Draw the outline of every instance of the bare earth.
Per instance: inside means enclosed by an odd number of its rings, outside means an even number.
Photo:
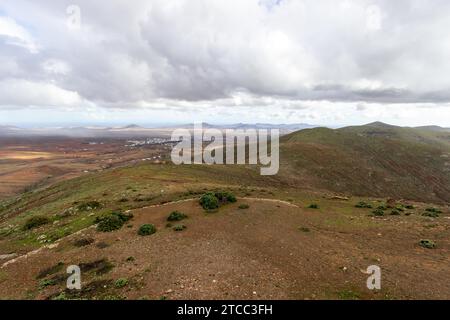
[[[79,234],[62,239],[53,249],[46,248],[35,254],[2,267],[0,271],[1,298],[30,298],[45,299],[54,298],[64,291],[66,278],[65,269],[68,265],[97,262],[104,259],[114,265],[110,271],[101,272],[93,266],[82,273],[83,290],[79,298],[180,299],[410,299],[450,299],[450,221],[448,215],[432,221],[420,216],[392,216],[376,218],[367,216],[367,211],[361,209],[348,213],[325,207],[318,210],[301,208],[287,203],[257,199],[241,199],[236,203],[225,206],[215,213],[205,213],[195,200],[133,210],[134,218],[120,230],[109,233],[100,233],[90,227]],[[379,265],[382,271],[382,291],[367,290],[365,269],[371,265]],[[166,227],[166,219],[171,210],[180,210],[190,217],[180,222],[187,226],[186,230],[178,232]],[[38,274],[60,262],[65,266],[53,275],[55,283],[38,290]],[[156,224],[157,233],[144,237],[137,235],[137,229],[144,223]],[[431,250],[420,247],[416,240],[428,237],[438,240],[438,248]],[[75,247],[75,240],[92,238],[93,242],[83,247]],[[130,280],[124,288],[115,288],[114,283],[119,277]],[[241,203],[249,203],[250,209],[237,209]]]

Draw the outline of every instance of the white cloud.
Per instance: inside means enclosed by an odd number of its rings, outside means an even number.
[[[89,105],[77,92],[70,91],[62,89],[51,83],[35,82],[17,79],[13,79],[11,80],[5,80],[0,82],[0,104],[7,107],[10,106],[39,107],[85,107]]]
[[[39,49],[37,44],[27,30],[18,24],[17,24],[15,20],[9,17],[0,16],[0,37],[7,37],[7,44],[18,46],[27,49],[30,53],[34,54],[38,53]]]
[[[364,111],[375,113],[375,109],[397,108],[399,117],[406,117],[404,111],[424,103],[447,106],[450,101],[450,19],[450,2],[443,0],[428,1],[418,0],[362,0],[358,1],[314,0],[176,0],[96,1],[80,0],[75,2],[80,9],[80,28],[75,32],[67,27],[67,8],[73,1],[40,0],[39,4],[24,0],[0,3],[0,9],[6,16],[0,18],[0,81],[6,96],[0,98],[0,108],[25,108],[31,105],[69,106],[83,108],[86,104],[100,108],[129,109],[172,107],[186,110],[222,108],[230,113],[251,108],[254,113],[261,112],[283,118],[305,113],[305,105],[315,105],[317,112],[308,112],[311,119],[346,121],[336,115],[328,119],[320,113],[331,105],[341,108],[349,108],[353,121],[366,119]],[[265,108],[270,106],[278,111],[269,114]],[[379,116],[395,113],[380,111]],[[17,46],[28,49],[18,51]]]

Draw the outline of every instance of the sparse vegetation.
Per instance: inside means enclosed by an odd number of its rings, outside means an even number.
[[[48,268],[46,268],[40,271],[36,277],[38,279],[42,279],[50,275],[52,275],[59,272],[63,269],[64,263],[62,262],[58,262],[57,264]]]
[[[319,209],[319,205],[315,203],[313,203],[309,205],[308,208],[311,209]]]
[[[385,212],[382,209],[378,208],[372,211],[372,215],[377,216],[384,216]]]
[[[41,226],[49,223],[50,221],[50,219],[44,216],[34,216],[36,217],[32,217],[26,220],[25,224],[23,226],[23,230],[30,230]]]
[[[114,267],[114,265],[106,259],[102,259],[94,261],[85,263],[78,264],[82,272],[87,272],[94,271],[96,275],[102,275],[107,273],[111,271]]]
[[[138,235],[142,236],[146,236],[154,234],[157,231],[155,226],[152,224],[145,224],[141,226],[138,231]]]
[[[237,201],[235,195],[229,192],[216,192],[215,195],[217,199],[218,199],[220,203],[226,203],[228,202],[233,203]]]
[[[396,216],[400,215],[400,211],[397,209],[393,209],[392,211],[391,209],[390,215],[395,215]]]
[[[370,208],[374,207],[370,204],[363,201],[358,202],[355,206],[357,208]]]
[[[171,212],[167,219],[167,221],[180,221],[188,217],[184,214],[178,211],[174,211],[172,212]]]
[[[78,247],[82,247],[90,245],[90,244],[94,243],[95,240],[92,238],[79,238],[81,239],[77,239],[73,242],[74,246]]]
[[[421,246],[428,249],[432,249],[436,248],[436,243],[434,241],[426,239],[423,239],[419,241],[420,246]]]
[[[303,232],[310,232],[310,229],[306,227],[299,227],[299,230]]]
[[[229,203],[233,203],[237,201],[235,195],[229,192],[206,192],[200,199],[200,204],[205,210],[209,211],[213,210],[218,209],[220,205],[223,205]]]
[[[218,209],[219,205],[219,201],[215,195],[213,195],[215,194],[210,192],[205,194],[200,198],[200,205],[206,210],[213,210]]]
[[[77,205],[77,210],[82,212],[86,211],[90,211],[94,210],[99,209],[102,207],[101,203],[97,201],[86,201],[88,202],[84,202]]]
[[[425,209],[425,212],[421,215],[425,216],[435,218],[439,217],[442,212],[442,211],[433,207],[432,207]]]
[[[117,288],[121,288],[125,287],[128,283],[129,282],[128,279],[124,278],[120,278],[115,281],[115,287]]]
[[[186,226],[182,224],[179,224],[173,227],[174,232],[175,231],[182,231],[186,229],[187,228]]]
[[[114,211],[109,214],[105,216],[99,217],[96,218],[95,222],[98,223],[97,230],[103,232],[111,232],[119,229],[128,221],[134,217],[130,214],[126,214],[120,211]]]
[[[56,284],[56,282],[52,279],[44,279],[39,282],[39,289],[41,290],[49,286],[52,286]]]
[[[238,208],[241,209],[249,209],[250,206],[247,204],[241,204],[241,206],[240,204]]]
[[[338,294],[339,299],[344,300],[356,300],[360,299],[360,295],[358,293],[351,290],[341,290],[343,291],[339,291]]]

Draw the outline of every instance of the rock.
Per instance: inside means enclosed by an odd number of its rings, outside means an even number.
[[[16,253],[9,253],[11,254],[6,254],[0,255],[0,260],[12,259],[17,257],[19,255]]]

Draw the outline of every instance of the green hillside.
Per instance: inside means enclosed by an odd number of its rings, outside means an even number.
[[[450,202],[450,135],[445,132],[391,126],[380,123],[374,123],[365,126],[349,127],[335,130],[324,128],[308,129],[293,133],[282,138],[282,161],[281,168],[283,175],[295,177],[300,185],[305,184],[319,188],[350,194],[412,199],[435,202]]]

